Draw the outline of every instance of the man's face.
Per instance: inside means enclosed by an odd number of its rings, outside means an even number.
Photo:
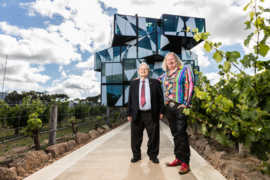
[[[149,71],[147,66],[145,65],[141,65],[139,69],[138,68],[138,72],[140,76],[141,77],[145,78],[148,77]]]
[[[176,60],[174,56],[175,55],[169,54],[167,57],[166,61],[167,67],[168,65],[169,70],[174,70],[176,67]]]

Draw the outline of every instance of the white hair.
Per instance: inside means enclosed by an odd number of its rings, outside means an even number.
[[[140,64],[138,69],[141,69],[139,68],[143,65],[147,66],[147,67],[150,72],[150,69],[147,63],[143,62]]]
[[[173,55],[175,58],[176,62],[176,66],[183,66],[183,63],[179,57],[173,52],[168,52],[170,53],[167,53],[164,59],[162,64],[162,68],[164,71],[168,71],[169,70],[167,66],[167,59],[168,55]]]

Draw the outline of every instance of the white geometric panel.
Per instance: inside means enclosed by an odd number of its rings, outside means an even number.
[[[122,106],[123,104],[122,100],[123,102],[123,95],[121,95],[121,96],[115,105],[116,106]]]
[[[150,78],[155,78],[155,79],[159,78],[159,75],[158,75],[152,71],[153,73],[152,72],[152,77]]]
[[[186,23],[186,27],[190,27],[191,32],[192,31],[192,30],[197,28],[196,27],[195,18],[189,18],[189,19]],[[187,32],[187,37],[193,37],[193,34],[190,32]]]
[[[134,23],[132,24],[136,25],[136,17],[132,16],[126,16],[126,18],[127,18],[129,22]]]
[[[136,63],[136,68],[138,69],[141,63],[137,58]]]
[[[168,44],[169,44],[169,41],[167,37],[162,35],[161,36],[160,42],[161,40],[160,45],[160,49],[161,49]]]
[[[110,58],[111,59],[113,59],[113,48],[110,48],[106,51],[108,51]]]
[[[125,33],[126,31],[125,35],[130,36],[136,36],[136,33],[129,22],[127,20],[126,22],[126,29]]]
[[[131,70],[125,70],[124,72],[128,80],[132,80],[131,79],[136,72],[137,71],[133,69]]]
[[[128,103],[129,89],[130,86],[128,86],[125,91],[125,104]]]
[[[154,69],[158,69],[162,68],[162,63],[164,62],[155,62],[154,67]]]
[[[102,100],[101,104],[103,105],[103,103],[106,107],[107,105],[107,87],[108,86],[104,85],[102,87]]]
[[[112,67],[113,71],[113,75],[117,75],[122,74],[122,63],[112,63],[113,65],[113,69]]]
[[[152,42],[151,38],[150,40],[151,46],[152,51],[156,51],[156,44]]]
[[[139,18],[139,22],[138,27],[146,31],[147,31],[146,24],[146,18]]]
[[[135,40],[130,40],[132,41],[125,42],[125,44],[129,45],[133,45],[132,46],[136,44],[137,42],[136,38]]]
[[[169,35],[171,35],[176,36],[176,32],[166,31],[165,30],[164,34]]]
[[[113,75],[113,68],[112,63],[107,64],[106,62],[105,67],[106,72],[105,70],[106,73],[106,76],[110,76]]]
[[[129,46],[127,57],[128,58],[132,58],[136,57],[136,46]]]
[[[126,34],[126,27],[125,29],[126,24],[126,20],[121,17],[117,15],[116,16],[116,22],[123,36],[124,35]]]
[[[146,49],[144,48],[138,47],[139,56],[142,57],[150,56],[153,55],[153,51],[151,50]]]
[[[180,19],[179,17],[178,21],[177,32],[179,32],[178,36],[184,36],[184,32],[181,32],[184,27],[184,23],[181,17]]]

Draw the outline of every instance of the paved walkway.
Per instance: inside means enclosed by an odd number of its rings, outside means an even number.
[[[146,132],[144,132],[144,138],[142,146],[142,160],[135,163],[130,162],[132,155],[130,147],[130,123],[128,122],[123,125],[100,137],[52,164],[46,167],[26,178],[26,180],[88,180],[170,180],[175,180],[179,179],[184,180],[226,180],[219,172],[210,165],[196,152],[191,147],[191,170],[188,174],[180,175],[178,173],[180,166],[174,167],[166,167],[165,162],[174,160],[172,137],[169,128],[164,123],[160,122],[161,127],[160,134],[161,138],[160,145],[160,152],[158,157],[160,161],[160,164],[155,164],[151,162],[146,154],[147,148],[147,140],[148,140]]]

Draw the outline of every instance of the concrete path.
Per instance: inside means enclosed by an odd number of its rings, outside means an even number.
[[[226,180],[219,172],[210,165],[195,151],[191,147],[191,170],[188,174],[180,175],[178,173],[180,166],[176,167],[166,167],[165,162],[174,160],[172,137],[169,128],[164,123],[160,122],[161,128],[160,134],[161,138],[160,145],[160,152],[158,157],[160,161],[160,164],[155,164],[151,162],[146,154],[148,137],[145,131],[144,134],[144,138],[142,146],[142,160],[135,163],[131,163],[130,160],[132,156],[130,145],[130,123],[128,122],[123,125],[102,136],[70,154],[26,178],[26,180],[88,180],[150,180],[175,180],[179,179],[184,180]]]

